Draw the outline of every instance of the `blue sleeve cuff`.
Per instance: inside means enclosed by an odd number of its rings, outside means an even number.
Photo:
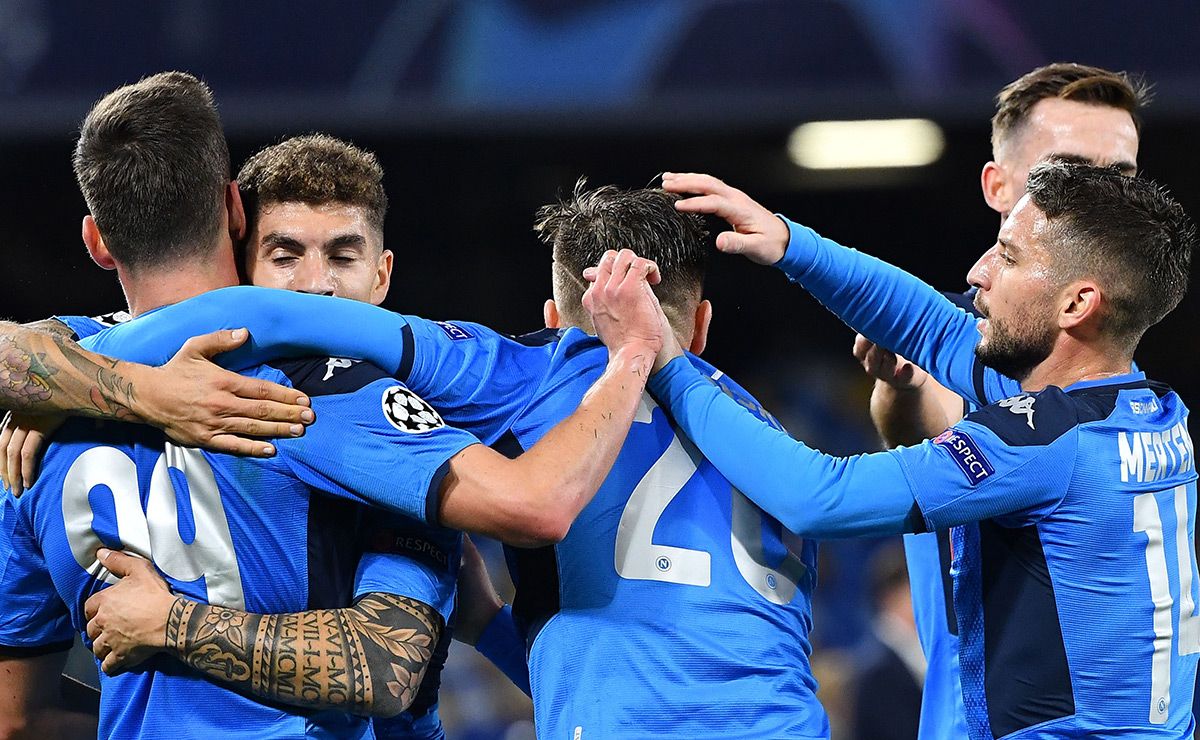
[[[505,604],[497,613],[480,634],[476,644],[476,650],[503,672],[511,681],[527,695],[531,695],[528,666],[526,656],[525,640],[517,628],[511,607]]]
[[[790,220],[781,214],[776,214],[789,229],[789,242],[783,258],[774,265],[785,273],[790,280],[798,282],[805,273],[815,262],[820,246],[820,239],[814,230]]]
[[[684,354],[672,360],[649,379],[647,389],[651,394],[669,406],[669,399],[677,395],[697,381],[707,382],[707,378],[699,372]]]

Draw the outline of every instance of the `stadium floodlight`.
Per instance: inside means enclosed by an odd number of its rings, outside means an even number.
[[[934,122],[926,119],[885,119],[881,120],[818,121],[801,124],[790,135],[788,143],[789,155],[794,163],[804,168],[820,170],[915,167],[923,166],[936,162],[944,149],[945,141],[941,128]]]

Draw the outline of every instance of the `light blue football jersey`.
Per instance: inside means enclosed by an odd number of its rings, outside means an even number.
[[[950,570],[950,531],[904,534],[903,539],[910,584],[915,625],[928,664],[922,689],[919,740],[951,740],[966,736],[965,714],[963,705],[958,658],[958,631],[953,602],[953,582]]]
[[[922,691],[918,740],[956,740],[967,735],[958,660],[958,631],[953,602],[953,581],[950,572],[951,564],[950,531],[903,535],[915,624],[927,665]],[[968,312],[973,311],[972,301],[975,290],[964,293],[943,293],[947,298]],[[964,413],[971,411],[970,403],[964,403]]]
[[[507,550],[518,592],[513,614],[526,637],[538,735],[550,738],[628,737],[825,738],[830,732],[809,665],[812,589],[815,581],[816,545],[807,541],[785,548],[780,525],[751,504],[678,432],[670,417],[647,397],[609,477],[562,542],[549,548]],[[596,339],[577,330],[543,332],[516,340],[475,324],[424,321],[337,299],[236,287],[200,296],[182,317],[164,309],[159,333],[140,332],[146,343],[134,359],[150,362],[165,360],[190,334],[247,325],[253,342],[225,362],[253,362],[254,352],[310,353],[313,346],[329,347],[331,353],[362,357],[388,369],[441,412],[446,421],[513,455],[528,448],[571,412],[607,364],[607,350]],[[743,389],[696,358],[696,366],[759,419],[775,423]],[[288,325],[286,315],[312,317],[302,332]]]
[[[254,376],[300,388],[311,397],[318,420],[301,439],[279,440],[275,459],[247,459],[178,447],[150,427],[77,419],[62,427],[48,450],[38,482],[20,499],[5,497],[0,512],[0,645],[10,652],[33,654],[63,650],[84,627],[83,602],[113,578],[94,561],[97,547],[122,548],[151,558],[177,592],[198,600],[259,613],[281,613],[348,606],[358,595],[380,590],[419,599],[450,617],[461,535],[426,523],[428,493],[437,489],[453,455],[478,440],[438,422],[419,429],[398,412],[398,404],[410,408],[416,395],[371,365],[321,359],[277,363],[250,371]],[[103,678],[100,726],[102,737],[290,738],[297,737],[372,737],[369,721],[343,713],[307,711],[246,697],[212,683],[178,662],[160,655],[126,674]],[[365,504],[387,506],[391,513],[364,517]],[[118,341],[105,350],[120,355]]]
[[[732,481],[789,528],[815,537],[952,529],[952,567],[963,695],[970,738],[1191,737],[1195,728],[1191,708],[1200,649],[1194,535],[1197,473],[1185,406],[1175,393],[1136,372],[1029,393],[975,360],[976,320],[913,277],[791,223],[792,241],[780,266],[852,327],[928,369],[941,383],[981,407],[938,437],[917,446],[845,459],[821,454],[757,422],[679,358],[651,379],[651,387],[694,441]],[[730,454],[722,442],[733,435],[757,451],[753,456]]]
[[[360,566],[360,573],[367,578],[378,574],[375,591],[394,593],[393,589],[406,590],[403,578],[395,586],[389,581],[395,567],[405,567],[395,558],[416,558],[427,563],[437,571],[456,577],[461,551],[461,535],[444,529],[436,538],[428,538],[423,527],[402,516],[380,517],[377,513],[371,517],[373,531],[366,536],[387,548],[392,557],[366,557]],[[377,740],[444,740],[445,734],[438,711],[438,701],[441,676],[452,640],[453,620],[444,623],[443,636],[435,647],[421,684],[409,708],[398,716],[389,718],[372,718],[371,723]],[[52,317],[72,329],[77,340],[86,339],[110,327],[130,321],[131,317],[127,312],[119,311],[94,317],[68,315]],[[442,578],[434,590],[438,595],[443,620],[447,619],[449,604],[449,584],[455,581]],[[336,358],[334,363],[327,362],[326,371],[331,374],[353,364],[342,358]],[[431,553],[444,553],[445,557],[430,562]],[[365,594],[371,589],[358,591]]]

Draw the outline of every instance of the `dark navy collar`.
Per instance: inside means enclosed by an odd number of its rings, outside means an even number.
[[[1147,383],[1145,372],[1131,372],[1129,373],[1091,380],[1078,381],[1064,388],[1064,392],[1069,392],[1104,386],[1115,386],[1146,387]]]

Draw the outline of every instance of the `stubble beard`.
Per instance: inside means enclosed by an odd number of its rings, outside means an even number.
[[[976,358],[984,365],[1020,382],[1028,378],[1034,368],[1043,362],[1052,352],[1055,340],[1055,333],[1050,325],[1035,320],[1035,310],[1027,310],[1007,321],[999,321],[989,318],[989,336],[975,348]]]

